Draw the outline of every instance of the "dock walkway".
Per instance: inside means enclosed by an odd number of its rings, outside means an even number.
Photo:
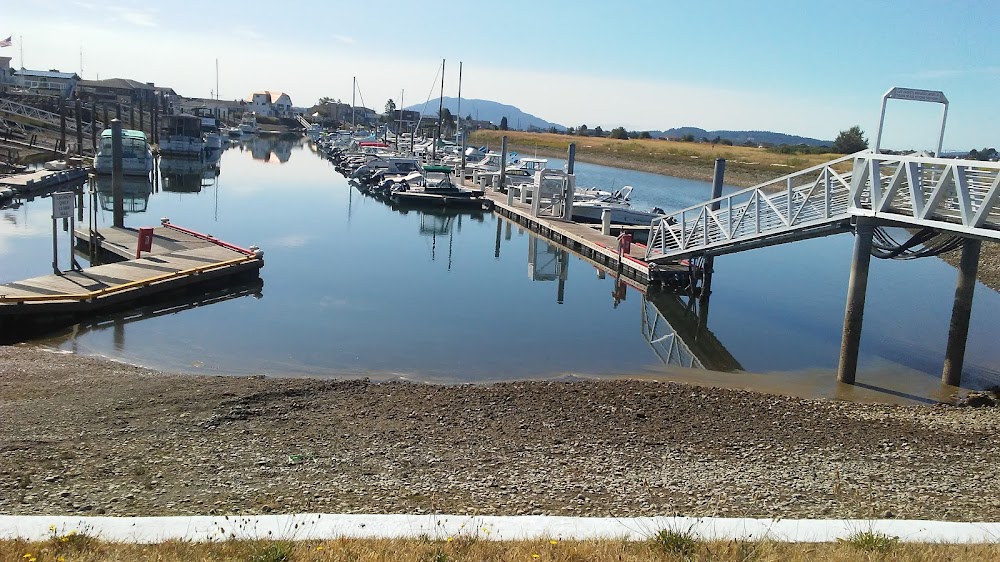
[[[603,235],[598,229],[588,225],[553,217],[536,217],[531,214],[531,205],[515,201],[511,204],[507,204],[507,194],[486,189],[486,195],[493,203],[495,212],[506,218],[595,262],[615,270],[620,269],[622,274],[644,285],[657,282],[685,283],[690,271],[687,265],[677,263],[652,265],[645,261],[646,246],[638,243],[632,243],[630,252],[623,254],[619,265],[618,239],[613,236]]]
[[[122,228],[101,228],[99,246],[102,250],[125,260],[86,268],[80,271],[68,271],[0,285],[0,341],[18,341],[24,331],[71,324],[89,316],[139,304],[168,292],[194,288],[200,290],[209,285],[257,276],[263,264],[262,253],[253,249],[247,250],[192,231],[167,224],[154,230],[152,251],[135,260],[138,230]],[[79,243],[88,244],[90,238],[87,230],[78,230],[74,233]]]

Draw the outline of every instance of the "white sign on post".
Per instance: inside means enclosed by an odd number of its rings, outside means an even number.
[[[60,192],[52,194],[53,213],[52,216],[53,219],[72,217],[75,209],[75,194],[71,192]]]

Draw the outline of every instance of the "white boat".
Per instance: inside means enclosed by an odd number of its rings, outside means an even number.
[[[135,130],[122,129],[122,165],[123,175],[147,175],[153,170],[153,155],[144,132]],[[99,174],[112,174],[112,144],[113,138],[111,129],[105,129],[101,135],[99,150],[94,160],[95,171]]]
[[[202,118],[192,115],[165,115],[162,119],[158,145],[160,154],[174,156],[194,158],[203,158],[206,146],[202,133]]]
[[[572,217],[573,221],[591,223],[601,223],[604,210],[611,210],[611,224],[639,226],[649,226],[653,220],[661,217],[665,214],[662,209],[657,208],[647,211],[633,208],[627,200],[632,190],[632,186],[625,186],[611,195],[602,195],[581,201],[574,198]]]
[[[260,131],[256,120],[256,116],[255,112],[245,112],[242,117],[239,127],[241,134],[255,134]]]

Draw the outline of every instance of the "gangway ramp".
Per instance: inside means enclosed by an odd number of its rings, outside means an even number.
[[[1000,241],[1000,163],[913,156],[877,154],[867,150],[668,214],[652,224],[645,259],[649,263],[669,263],[689,256],[718,255],[846,231],[857,217],[868,217],[884,227],[894,225],[928,227],[957,235]]]

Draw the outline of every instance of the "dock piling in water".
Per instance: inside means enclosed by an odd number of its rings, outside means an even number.
[[[722,197],[723,186],[726,164],[726,160],[722,158],[716,158],[715,163],[712,188],[711,199],[716,199]],[[705,259],[703,270],[704,275],[703,279],[702,288],[699,295],[701,299],[708,299],[711,293],[711,288],[714,265],[714,255],[707,255]],[[711,211],[717,211],[721,206],[721,201],[714,201],[710,207]]]
[[[975,286],[982,241],[977,239],[965,239],[962,248],[958,275],[942,377],[942,382],[948,385],[959,386],[961,382]]]
[[[838,382],[854,385],[856,376],[866,294],[874,231],[874,223],[864,218],[858,218],[852,260],[840,356],[838,367]]]
[[[122,122],[118,119],[114,119],[111,124],[112,130],[112,186],[113,208],[113,225],[120,228],[124,226],[124,205],[123,182],[123,169],[122,154],[123,150],[122,141]]]

